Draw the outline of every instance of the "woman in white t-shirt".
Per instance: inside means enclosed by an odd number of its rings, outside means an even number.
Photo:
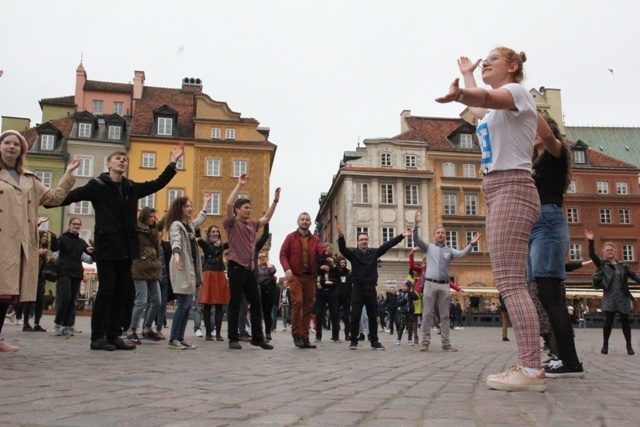
[[[454,80],[447,95],[435,100],[440,103],[459,102],[470,107],[471,112],[480,119],[477,128],[478,139],[482,153],[481,167],[484,177],[482,186],[487,205],[486,224],[486,233],[495,285],[502,296],[511,319],[518,347],[518,364],[503,373],[488,376],[487,387],[511,391],[545,391],[547,386],[539,355],[539,325],[535,307],[528,293],[525,280],[529,236],[540,211],[540,201],[531,173],[535,134],[537,127],[537,114],[534,99],[520,83],[523,78],[523,64],[526,60],[526,55],[501,46],[491,51],[486,59],[472,62],[464,56],[459,59],[458,64],[464,78],[465,88],[459,88],[459,79]],[[480,63],[483,82],[492,88],[488,89],[477,88],[473,73]]]

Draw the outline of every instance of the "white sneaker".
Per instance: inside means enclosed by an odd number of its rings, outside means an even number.
[[[287,331],[287,329],[288,328],[284,327],[280,330],[283,331]]]
[[[414,345],[414,341],[413,340],[409,340],[408,343],[409,346],[413,346]]]
[[[54,324],[54,327],[52,333],[53,336],[62,336],[61,327],[60,325]]]
[[[203,333],[202,333],[201,329],[197,329],[195,332],[195,335],[198,337],[203,337]]]
[[[9,320],[11,323],[15,323],[15,319],[16,315],[14,310],[13,312],[9,314],[6,316]]]
[[[511,391],[530,391],[545,392],[547,389],[547,381],[544,370],[540,370],[537,375],[530,374],[520,365],[515,365],[507,370],[499,374],[489,376],[486,381],[487,387],[498,390]]]

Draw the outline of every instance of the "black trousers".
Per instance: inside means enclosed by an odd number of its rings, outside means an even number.
[[[239,336],[238,329],[240,306],[242,301],[242,297],[245,296],[250,306],[250,311],[252,334],[252,341],[258,343],[264,341],[264,335],[262,329],[262,319],[263,315],[262,310],[261,299],[257,279],[253,271],[247,269],[232,261],[228,262],[228,274],[230,290],[230,300],[228,308],[228,338],[230,342],[235,342],[239,341]]]
[[[135,289],[131,274],[132,261],[128,259],[123,260],[97,261],[97,266],[100,276],[100,282],[92,311],[91,324],[92,331],[91,336],[92,341],[105,337],[109,340],[113,340],[120,336],[123,319],[128,318],[130,322],[135,296]]]
[[[353,284],[351,300],[352,301],[351,316],[351,341],[355,340],[359,335],[359,325],[363,307],[366,309],[369,325],[369,338],[372,343],[378,341],[377,320],[377,296],[374,284],[365,286]]]
[[[339,311],[337,293],[337,288],[333,287],[334,288],[321,289],[317,289],[314,304],[314,311],[316,315],[316,319],[318,320],[318,326],[316,329],[316,338],[321,339],[322,337],[322,333],[323,325],[321,321],[325,316],[326,312],[326,306],[329,306],[329,316],[331,325],[332,339],[337,341],[339,338],[340,327],[339,322]]]
[[[338,306],[339,314],[341,319],[344,323],[345,327],[344,329],[345,333],[345,339],[348,340],[350,339],[350,332],[351,300],[351,295],[346,296],[342,296],[338,295]]]
[[[80,288],[81,278],[59,277],[56,287],[57,298],[58,304],[54,323],[63,326],[71,326],[70,322],[73,311],[73,306],[76,302],[77,296]],[[25,317],[28,317],[28,313],[25,311]]]

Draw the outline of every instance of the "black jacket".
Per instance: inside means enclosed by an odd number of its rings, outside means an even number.
[[[222,243],[218,246],[212,244],[202,239],[198,239],[198,244],[203,251],[204,255],[203,271],[225,271],[225,266],[223,258],[223,252],[229,248],[228,243]]]
[[[341,254],[351,263],[352,271],[351,279],[354,286],[367,285],[376,285],[378,278],[378,271],[377,260],[390,249],[398,244],[404,239],[404,235],[398,235],[382,245],[378,248],[369,248],[364,251],[357,248],[351,249],[346,247],[344,236],[338,237],[338,244]]]
[[[589,255],[594,264],[602,271],[603,275],[602,282],[603,290],[605,293],[610,290],[615,276],[615,268],[611,262],[607,260],[601,260],[596,253],[593,240],[589,240]],[[620,284],[624,294],[626,294],[629,298],[633,300],[635,299],[630,292],[628,284],[628,277],[640,284],[640,275],[632,271],[624,262],[617,260],[618,265],[622,267],[621,269],[622,275]]]
[[[84,271],[81,259],[88,246],[88,244],[77,234],[67,231],[58,237],[57,242],[57,249],[59,250],[58,261],[60,268],[59,277],[66,277],[78,279],[82,279]]]
[[[175,163],[170,163],[157,179],[141,183],[136,183],[124,177],[119,185],[113,182],[106,172],[91,180],[84,186],[72,190],[61,204],[62,207],[78,201],[91,201],[95,213],[95,226],[94,231],[95,261],[130,259],[134,260],[140,257],[139,239],[136,232],[138,200],[160,190],[166,186],[176,174]]]

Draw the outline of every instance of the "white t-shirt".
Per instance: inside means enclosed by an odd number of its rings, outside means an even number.
[[[488,110],[484,117],[479,123],[476,131],[478,135],[482,152],[481,171],[486,174],[490,172],[508,170],[522,170],[531,171],[535,136],[537,128],[537,114],[534,100],[530,93],[521,85],[516,83],[510,83],[501,87],[510,91],[515,102],[516,110]]]

